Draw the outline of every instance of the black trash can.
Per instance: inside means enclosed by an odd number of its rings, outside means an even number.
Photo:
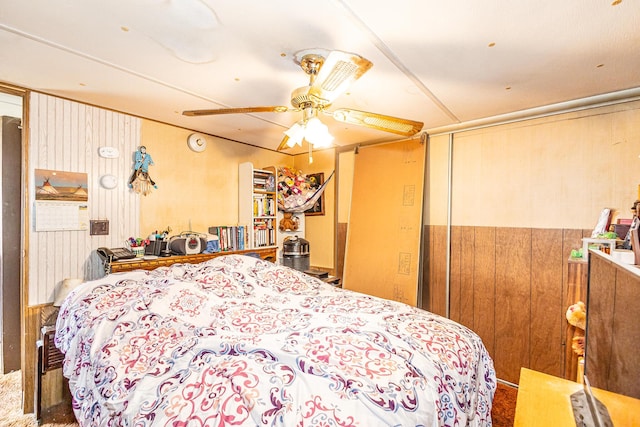
[[[283,243],[283,265],[303,272],[310,269],[310,263],[309,242],[306,240],[297,236],[286,237]]]

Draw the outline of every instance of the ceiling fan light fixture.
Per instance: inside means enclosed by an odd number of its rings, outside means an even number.
[[[305,124],[301,121],[297,122],[286,131],[283,133],[289,138],[286,144],[290,149],[296,145],[302,146],[302,141],[305,136]]]
[[[308,120],[306,124],[305,135],[305,139],[316,148],[326,148],[330,146],[334,138],[329,132],[327,126],[323,123],[316,117],[313,117]]]
[[[284,133],[288,139],[286,143],[287,147],[291,148],[297,145],[302,146],[302,141],[305,140],[311,145],[316,148],[325,148],[330,147],[334,137],[330,134],[327,126],[315,116],[310,118],[297,122],[287,130]]]

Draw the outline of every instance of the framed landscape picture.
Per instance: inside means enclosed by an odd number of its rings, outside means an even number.
[[[311,208],[305,211],[305,216],[310,216],[325,215],[325,197],[324,192],[322,194]],[[317,173],[313,174],[307,174],[311,189],[317,190],[324,182],[324,173]]]

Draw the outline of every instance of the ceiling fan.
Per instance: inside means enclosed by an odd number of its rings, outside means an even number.
[[[333,117],[337,121],[371,128],[405,136],[412,136],[422,129],[424,123],[416,121],[369,112],[345,108],[341,108],[331,111],[327,108],[356,80],[372,67],[373,63],[356,54],[335,50],[330,52],[325,57],[322,53],[304,52],[298,63],[310,79],[309,85],[295,89],[291,95],[292,108],[284,106],[270,106],[193,110],[182,112],[186,116],[198,116],[243,113],[282,112],[302,111],[303,118],[286,131],[278,150],[290,148],[296,145],[302,145],[303,140],[317,148],[330,146],[333,139],[326,126],[318,118],[319,113]]]

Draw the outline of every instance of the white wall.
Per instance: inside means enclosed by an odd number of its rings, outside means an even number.
[[[133,155],[140,143],[140,119],[123,114],[37,93],[31,93],[29,111],[28,174],[26,186],[30,222],[28,234],[28,306],[37,305],[53,301],[55,288],[66,278],[77,277],[87,279],[99,278],[102,273],[101,266],[94,251],[99,246],[123,246],[123,241],[130,236],[137,236],[139,225],[139,196],[128,189],[127,181],[132,169]],[[88,173],[89,217],[93,219],[107,219],[111,222],[109,236],[89,236],[89,230],[35,232],[34,169],[46,169]],[[111,190],[103,189],[99,184],[99,177],[108,173],[118,177],[118,188]],[[102,158],[97,154],[100,146],[116,147],[121,155],[115,159]]]

